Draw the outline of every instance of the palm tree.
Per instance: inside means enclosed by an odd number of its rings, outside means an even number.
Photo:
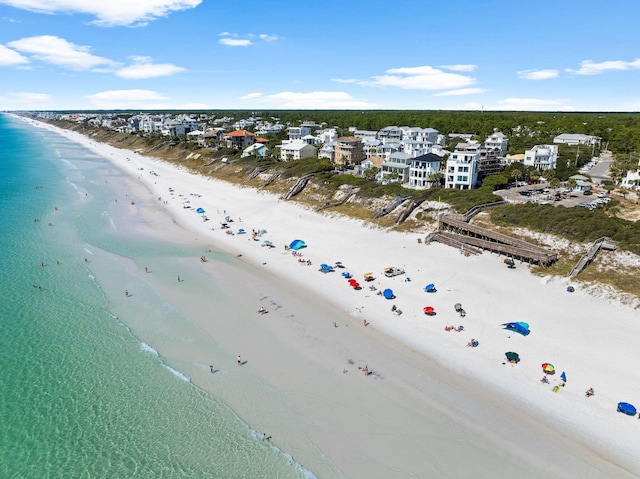
[[[521,176],[522,178],[522,172],[518,169],[513,169],[511,172],[511,177],[514,178],[515,178],[515,185],[518,186],[518,180]]]

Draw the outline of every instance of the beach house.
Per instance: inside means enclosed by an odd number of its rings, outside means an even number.
[[[429,188],[439,182],[433,180],[433,175],[439,172],[440,168],[441,158],[437,155],[433,153],[427,153],[427,154],[411,159],[409,165],[409,170],[407,186],[417,189],[424,189]]]
[[[485,141],[484,145],[488,150],[492,150],[499,149],[499,156],[502,156],[506,154],[508,149],[508,139],[502,132],[498,131],[494,131],[494,133],[488,136]]]
[[[263,143],[255,143],[249,146],[243,150],[241,157],[246,157],[253,156],[257,158],[265,158],[267,154],[267,146]]]
[[[532,166],[539,170],[555,169],[558,156],[558,147],[555,145],[536,145],[529,150],[525,151],[524,165],[528,166]]]
[[[317,155],[317,149],[315,146],[308,144],[301,140],[285,142],[280,146],[280,158],[284,161],[296,160],[309,157],[313,157]]]
[[[480,155],[478,143],[459,143],[453,152],[446,161],[445,176],[445,188],[466,189],[470,189],[476,186],[478,175],[478,163]]]
[[[396,151],[388,156],[382,166],[379,176],[381,183],[397,182],[402,184],[408,181],[410,164],[412,159],[407,153],[400,151]]]
[[[237,130],[227,134],[224,137],[227,143],[227,147],[236,150],[243,150],[247,147],[255,143],[255,136],[252,132],[245,130]]]

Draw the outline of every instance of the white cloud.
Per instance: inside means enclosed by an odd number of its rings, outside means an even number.
[[[387,70],[385,75],[375,76],[373,80],[360,82],[360,84],[367,86],[388,86],[416,90],[441,90],[462,88],[476,83],[475,78],[454,73],[448,73],[436,68],[429,66],[399,68]]]
[[[241,97],[238,98],[241,100],[246,100],[258,98],[263,96],[263,93],[259,93],[255,92],[257,93],[250,93]]]
[[[92,23],[102,26],[142,26],[160,17],[165,17],[174,12],[195,8],[203,1],[201,0],[98,0],[0,0],[0,4],[8,5],[17,8],[34,12],[51,14],[62,13],[78,13],[91,15],[97,18]]]
[[[369,109],[376,108],[377,105],[364,102],[355,99],[345,92],[329,92],[317,91],[304,93],[294,92],[283,92],[271,95],[253,94],[246,95],[240,99],[261,100],[258,103],[281,109]]]
[[[445,69],[453,71],[466,72],[473,72],[477,67],[477,65],[471,64],[457,64],[453,65],[443,65],[439,67]]]
[[[250,33],[243,36],[246,38],[241,38],[239,34],[227,32],[223,32],[218,34],[218,36],[223,37],[218,42],[224,45],[234,47],[243,47],[250,46],[255,44],[253,39],[259,39],[265,42],[271,42],[279,39],[276,35],[262,34],[257,34]]]
[[[547,111],[572,110],[571,106],[567,105],[568,100],[564,99],[545,99],[523,98],[507,98],[498,101],[496,106],[490,109],[501,110],[532,111]]]
[[[51,108],[52,97],[48,94],[29,92],[10,92],[0,97],[0,107],[4,110],[38,110]]]
[[[0,66],[4,66],[17,65],[29,63],[28,59],[15,51],[8,48],[0,44]]]
[[[148,90],[134,89],[132,90],[117,90],[105,91],[86,96],[84,97],[88,100],[96,107],[102,109],[125,109],[138,108],[142,109],[155,108],[163,108],[167,106],[164,102],[168,98],[155,91]]]
[[[361,83],[361,80],[353,79],[346,79],[336,78],[332,78],[331,81],[339,83],[349,84],[350,83]]]
[[[242,39],[230,38],[227,37],[220,39],[219,42],[220,43],[227,46],[238,47],[244,47],[249,46],[253,44],[250,39]]]
[[[446,91],[435,94],[434,96],[458,96],[467,95],[478,94],[486,92],[486,89],[480,88],[465,88],[461,89],[450,90]]]
[[[43,35],[43,36],[29,37],[7,43],[9,46],[23,53],[30,54],[36,59],[63,67],[75,70],[91,70],[100,67],[114,67],[116,63],[106,58],[93,55],[89,53],[89,47],[76,45],[56,36]]]
[[[640,68],[640,59],[635,59],[632,61],[605,61],[600,63],[596,63],[590,60],[585,60],[581,62],[581,66],[578,70],[566,69],[567,72],[583,75],[596,75],[611,70],[618,70],[616,71],[638,69]]]
[[[172,75],[186,70],[185,69],[171,64],[155,64],[151,63],[151,59],[147,57],[136,57],[133,59],[138,61],[138,63],[116,70],[116,75],[121,78],[128,79],[146,79]]]
[[[558,76],[559,72],[556,70],[551,69],[541,70],[529,69],[531,70],[518,71],[517,74],[519,78],[529,80],[545,80],[555,78]]]
[[[278,38],[276,35],[260,34],[259,33],[258,37],[263,40],[267,42],[278,40]]]

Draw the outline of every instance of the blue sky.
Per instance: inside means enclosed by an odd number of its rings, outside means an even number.
[[[233,2],[214,0],[0,0],[0,110],[29,109],[255,109],[427,109],[581,111],[640,111],[640,1],[626,0],[609,3],[589,0],[538,1],[504,0],[399,0],[393,1],[361,0],[310,2],[286,0]]]

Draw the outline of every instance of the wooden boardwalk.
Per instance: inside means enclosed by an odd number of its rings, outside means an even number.
[[[578,262],[574,267],[569,274],[570,277],[574,276],[578,274],[586,268],[595,258],[601,249],[614,250],[618,248],[618,244],[607,237],[602,237],[595,241],[590,249]]]
[[[467,223],[465,215],[440,215],[439,220],[440,229],[448,230],[447,240],[442,243],[451,244],[454,240],[461,244],[507,255],[518,260],[547,266],[558,260],[558,254],[541,247],[513,237]],[[437,234],[432,240],[440,241]]]

